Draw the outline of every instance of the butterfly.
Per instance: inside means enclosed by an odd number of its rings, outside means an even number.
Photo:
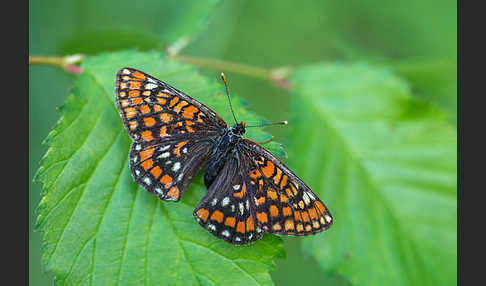
[[[195,208],[193,215],[200,225],[219,238],[236,245],[248,244],[261,238],[265,232],[277,234],[301,236],[318,233],[329,228],[333,222],[331,214],[325,205],[309,187],[279,160],[257,143],[243,137],[247,127],[245,122],[238,123],[232,109],[226,78],[222,75],[235,124],[231,127],[217,114],[208,107],[166,83],[138,70],[126,67],[119,70],[116,76],[116,103],[125,128],[133,140],[130,153],[130,170],[135,181],[150,193],[165,201],[179,201],[191,182],[201,169],[205,166],[204,183],[208,191]]]

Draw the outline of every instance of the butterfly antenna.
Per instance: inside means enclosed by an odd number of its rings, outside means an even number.
[[[226,90],[227,97],[229,102],[230,109],[231,111],[236,124],[238,124],[238,122],[235,116],[232,106],[229,94],[229,90],[228,87],[224,73],[221,73],[221,77],[224,83]]]
[[[253,127],[262,127],[276,125],[288,125],[288,121],[284,120],[286,121],[282,121],[273,123],[268,123],[257,125],[250,126],[246,126],[246,128]]]

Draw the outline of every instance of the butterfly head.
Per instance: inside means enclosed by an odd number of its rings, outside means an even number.
[[[246,131],[245,126],[246,128],[246,124],[245,122],[241,122],[234,125],[230,128],[233,134],[238,136],[242,136]]]

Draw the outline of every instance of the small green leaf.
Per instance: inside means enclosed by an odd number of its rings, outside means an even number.
[[[72,54],[76,53],[93,54],[103,51],[113,51],[131,48],[136,48],[145,50],[156,49],[161,49],[183,37],[194,37],[207,26],[209,16],[220,0],[199,1],[195,0],[169,0],[164,1],[152,0],[146,1],[142,4],[129,1],[119,1],[114,5],[113,1],[86,0],[78,3],[69,9],[64,9],[73,14],[61,15],[66,23],[71,28],[61,43],[60,52],[64,54]],[[90,19],[80,22],[76,19]]]
[[[39,207],[37,227],[44,232],[43,249],[43,263],[46,269],[54,271],[56,283],[63,285],[137,285],[141,284],[156,285],[262,285],[273,284],[268,271],[275,269],[274,258],[285,256],[281,238],[267,234],[259,241],[249,246],[233,246],[213,236],[193,219],[192,212],[198,201],[207,192],[200,175],[195,179],[181,201],[177,203],[163,202],[140,187],[133,181],[129,170],[128,157],[131,140],[123,126],[114,101],[115,73],[120,68],[126,66],[140,69],[180,89],[209,106],[225,118],[231,118],[221,84],[203,78],[192,67],[168,60],[161,53],[138,53],[131,50],[112,54],[104,54],[86,59],[82,67],[84,71],[79,77],[66,103],[60,108],[61,118],[46,140],[49,148],[42,161],[36,177],[43,183],[43,197]],[[261,120],[261,118],[245,110],[238,99],[234,101],[234,108],[240,118],[251,120]],[[255,128],[249,136],[264,138],[270,136]]]
[[[325,233],[303,239],[303,250],[314,256],[324,270],[339,273],[356,285],[454,285],[457,277],[456,258],[457,213],[456,202],[456,129],[448,124],[443,113],[426,102],[413,97],[406,83],[388,71],[361,64],[317,64],[299,68],[292,79],[295,89],[293,97],[293,108],[296,116],[292,133],[290,164],[328,206],[334,217],[334,225]]]

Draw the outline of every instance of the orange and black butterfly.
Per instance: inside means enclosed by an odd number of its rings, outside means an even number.
[[[237,123],[234,113],[235,125],[230,128],[222,118],[205,105],[167,84],[143,72],[130,68],[121,68],[116,77],[116,102],[125,127],[134,141],[130,153],[130,168],[135,181],[149,192],[166,201],[179,201],[193,179],[201,169],[205,166],[204,181],[208,191],[196,207],[193,214],[198,223],[217,237],[233,244],[248,244],[261,238],[265,232],[295,236],[314,234],[327,229],[332,225],[333,219],[328,209],[309,187],[281,162],[257,143],[242,137],[247,126],[244,122]],[[226,79],[222,76],[227,89]]]

